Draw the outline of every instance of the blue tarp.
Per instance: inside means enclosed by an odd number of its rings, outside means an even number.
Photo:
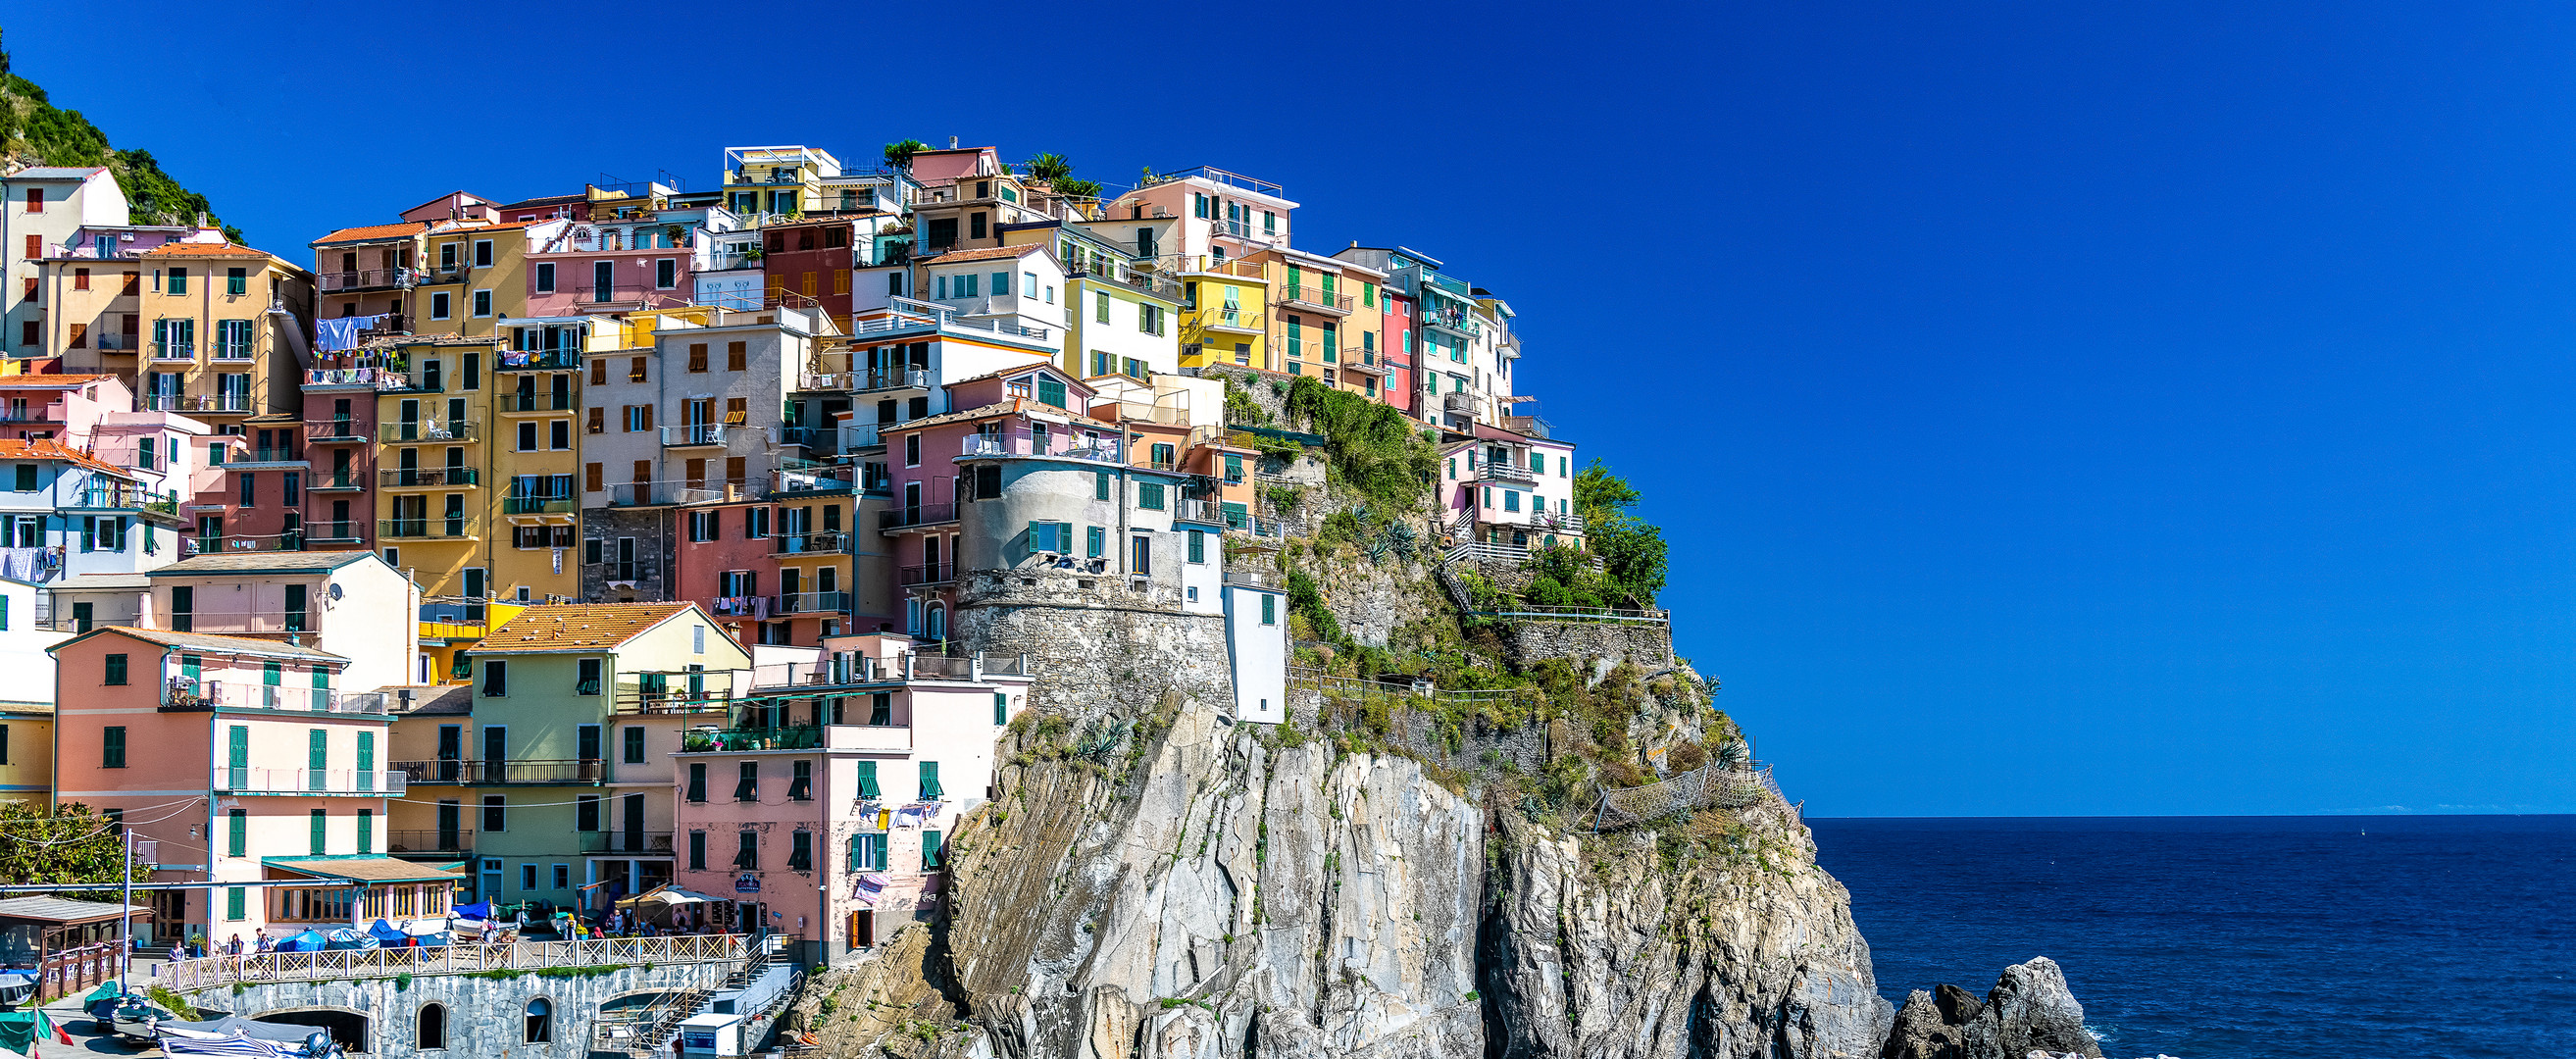
[[[327,939],[318,931],[309,930],[282,940],[276,945],[276,952],[314,952],[323,951],[327,946]]]
[[[388,921],[380,918],[368,928],[368,933],[384,944],[397,946],[407,944],[409,936],[405,932],[390,925]]]
[[[377,938],[350,928],[338,928],[329,933],[325,948],[332,950],[357,950],[378,948],[382,945]]]
[[[453,911],[455,915],[467,918],[488,920],[494,918],[493,903],[487,900],[473,904],[454,907]]]

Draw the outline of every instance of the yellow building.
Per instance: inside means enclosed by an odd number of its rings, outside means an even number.
[[[116,374],[134,388],[145,410],[176,411],[216,424],[218,430],[236,434],[243,418],[301,410],[301,358],[306,350],[313,310],[312,274],[264,251],[229,243],[171,242],[115,262],[48,261],[48,280],[57,310],[48,316],[44,348],[62,351],[66,371]]]
[[[49,804],[53,789],[53,740],[54,712],[51,703],[23,702],[0,702],[0,803]]]
[[[1251,261],[1202,258],[1189,263],[1179,277],[1183,302],[1179,332],[1181,366],[1188,368],[1229,365],[1273,372],[1284,372],[1271,352],[1268,319],[1269,282],[1263,266]]]
[[[526,316],[529,294],[526,254],[531,241],[542,243],[571,222],[560,219],[502,222],[467,219],[435,223],[422,238],[425,248],[408,324],[413,334],[493,337],[506,321]]]
[[[1270,283],[1269,348],[1279,354],[1273,369],[1292,375],[1309,375],[1339,389],[1378,398],[1387,373],[1382,356],[1383,316],[1377,287],[1384,275],[1350,262],[1276,246],[1245,256],[1240,262],[1258,266]]]
[[[409,384],[378,397],[377,540],[389,563],[411,572],[427,597],[534,602],[577,598],[580,583],[579,484],[584,407],[578,370],[584,352],[632,347],[639,328],[605,317],[510,318],[496,338],[416,336],[393,345]]]

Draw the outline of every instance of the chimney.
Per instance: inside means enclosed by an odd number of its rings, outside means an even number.
[[[953,150],[959,148],[959,137],[955,136],[950,136],[949,149]]]

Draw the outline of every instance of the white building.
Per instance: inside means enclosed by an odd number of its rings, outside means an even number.
[[[31,284],[39,278],[42,258],[93,253],[93,249],[64,246],[78,228],[123,226],[130,223],[129,202],[107,168],[33,166],[0,176],[0,192],[6,195],[0,206],[0,280],[0,353],[21,357],[42,355],[44,306],[33,296]]]

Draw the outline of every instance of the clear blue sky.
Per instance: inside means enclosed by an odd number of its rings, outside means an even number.
[[[2303,813],[2398,807],[2576,811],[2576,498],[2569,419],[2576,320],[2576,10],[2561,5],[1775,5],[1772,13],[1675,5],[1669,15],[1437,4],[1234,23],[1210,5],[1049,6],[928,17],[935,7],[447,7],[432,20],[393,4],[249,9],[21,4],[4,23],[20,70],[205,193],[258,244],[305,261],[304,241],[457,188],[515,198],[667,169],[708,187],[725,144],[805,142],[862,160],[901,136],[1063,152],[1097,180],[1208,162],[1283,183],[1302,204],[1301,243],[1403,242],[1512,300],[1529,343],[1522,382],[1561,430],[1636,479],[1674,544],[1679,640],[1816,815]],[[148,25],[148,55],[108,35]]]

